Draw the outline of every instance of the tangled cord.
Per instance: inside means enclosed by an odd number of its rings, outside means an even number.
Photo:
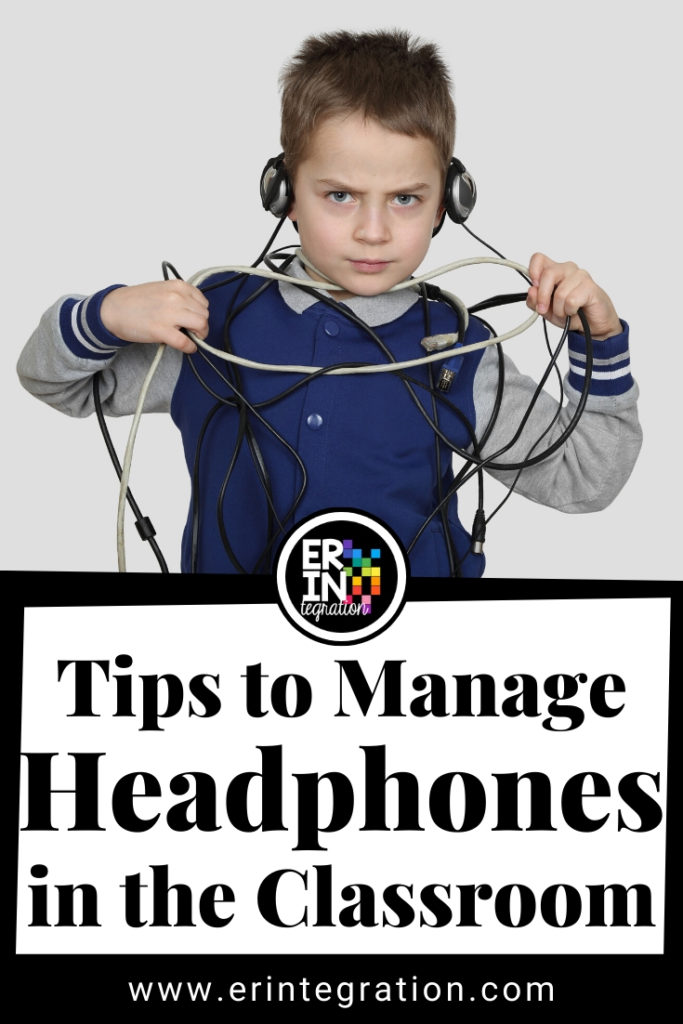
[[[555,423],[561,409],[531,447],[522,463],[501,464],[494,461],[517,441],[550,373],[556,362],[567,335],[569,320],[550,363],[512,440],[496,452],[483,459],[479,453],[484,439],[490,432],[495,416],[488,424],[484,437],[478,446],[474,438],[474,454],[457,448],[439,432],[434,413],[434,391],[432,387],[432,418],[412,392],[413,397],[420,410],[434,430],[437,456],[440,437],[452,451],[466,459],[465,464],[444,494],[439,486],[438,501],[407,549],[411,551],[421,534],[437,513],[444,517],[449,502],[459,488],[477,472],[480,477],[480,499],[475,522],[475,541],[483,541],[484,520],[481,475],[483,468],[518,470],[506,497],[488,518],[496,514],[511,494],[523,469],[549,457],[564,443],[577,424],[587,400],[592,368],[592,344],[585,316],[580,309],[578,313],[587,341],[587,364],[583,390],[574,416],[559,438],[545,450],[532,458],[531,454]],[[231,352],[215,348],[190,331],[186,331],[215,372],[219,372],[204,352],[239,367],[255,370],[300,374],[303,378],[292,387],[302,386],[320,375],[360,374],[390,372],[406,379],[403,371],[427,364],[431,376],[431,365],[452,358],[455,344],[465,335],[469,316],[467,308],[455,295],[438,290],[458,314],[459,331],[440,337],[441,350],[415,359],[368,364],[346,363],[324,366],[264,363],[238,356]],[[277,280],[293,285],[349,313],[325,293],[341,290],[334,282],[303,280],[258,264],[263,260],[281,224],[279,224],[256,262],[249,267],[237,265],[210,268],[192,276],[187,282],[199,287],[210,277],[228,275],[208,285],[206,291],[252,276],[267,278],[265,288]],[[121,470],[117,522],[118,571],[126,572],[124,525],[125,502],[131,500],[128,487],[134,447],[141,414],[151,381],[162,357],[165,346],[161,344],[143,382],[131,429]],[[423,292],[427,281],[451,271],[476,264],[494,264],[512,268],[528,282],[528,269],[499,255],[495,257],[475,257],[451,263],[394,286],[391,291],[411,288]],[[499,336],[494,334],[485,340],[468,345],[458,344],[457,355],[461,356],[502,342],[526,331],[539,317],[534,312],[523,323]],[[275,517],[279,529],[271,537],[259,560],[260,564],[298,505],[306,485],[305,468],[293,447],[286,445],[301,466],[303,483],[295,502],[285,515],[278,517],[271,503],[269,514]],[[218,374],[239,400],[242,416],[246,407],[270,430],[269,425],[245,399],[236,386],[223,375]],[[225,548],[238,571],[245,571],[231,551],[224,527],[221,534]],[[211,415],[223,404],[237,404],[215,394],[200,377],[201,384],[218,400]],[[252,446],[252,454],[267,495],[269,491],[263,475],[265,467],[260,465]],[[165,261],[161,266],[166,280],[170,273],[181,278],[173,265]],[[454,551],[449,544],[448,553],[452,575],[454,567]],[[298,249],[297,254],[304,264],[315,270]],[[518,301],[521,296],[503,296],[502,301]],[[198,535],[198,522],[195,516],[192,536]],[[229,467],[222,491],[223,496],[230,473]],[[351,315],[363,327],[376,337],[364,323]],[[275,398],[280,398],[293,389],[288,388]],[[148,539],[138,524],[142,539]],[[487,302],[471,309],[485,308]],[[162,571],[167,569],[160,559]],[[190,359],[195,376],[197,371]]]

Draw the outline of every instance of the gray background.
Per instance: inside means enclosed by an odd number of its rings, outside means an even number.
[[[65,292],[89,293],[112,282],[135,283],[160,278],[160,260],[171,259],[184,276],[211,265],[252,262],[275,224],[258,202],[258,177],[267,158],[279,151],[277,72],[305,35],[330,29],[400,27],[439,43],[453,74],[458,120],[456,152],[475,175],[480,197],[470,227],[512,258],[525,264],[536,249],[587,267],[631,325],[633,367],[640,386],[645,446],[628,486],[609,510],[586,516],[565,516],[514,496],[491,524],[487,541],[488,577],[550,578],[680,579],[683,560],[680,540],[678,422],[681,353],[678,324],[680,200],[679,21],[675,6],[658,0],[647,4],[575,1],[570,6],[533,1],[462,3],[348,0],[333,12],[314,3],[233,5],[214,0],[118,0],[117,5],[64,0],[59,4],[29,2],[5,12],[1,63],[3,106],[3,270],[2,423],[5,468],[1,568],[32,570],[115,570],[116,481],[94,420],[72,421],[37,403],[20,389],[14,368],[20,349],[46,307]],[[137,499],[156,524],[162,547],[175,570],[189,491],[178,435],[169,417],[147,417],[141,426],[131,480]],[[499,291],[517,291],[521,282],[508,270],[468,270],[440,281],[470,303]],[[431,248],[424,269],[486,251],[449,222]],[[539,328],[508,344],[507,352],[525,369],[537,374],[545,361]],[[128,570],[157,571],[152,556],[129,530]],[[126,442],[128,421],[113,424],[121,453]],[[491,511],[503,492],[491,481],[486,508]]]

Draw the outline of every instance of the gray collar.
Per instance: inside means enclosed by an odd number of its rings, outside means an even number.
[[[399,319],[418,299],[417,289],[407,288],[396,292],[388,292],[373,296],[357,296],[344,300],[344,304],[370,327],[375,327]],[[300,314],[320,300],[294,285],[280,281],[279,287],[283,300],[292,310]],[[314,283],[297,257],[287,269],[287,275]],[[334,298],[334,291],[329,294]]]

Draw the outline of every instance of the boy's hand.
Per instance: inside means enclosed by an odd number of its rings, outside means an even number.
[[[573,262],[557,263],[542,253],[535,253],[530,261],[529,272],[532,284],[527,297],[527,305],[556,326],[563,327],[567,316],[571,317],[570,330],[582,331],[581,323],[576,313],[582,307],[594,340],[602,340],[622,332],[622,327],[610,298],[592,279],[587,271],[580,269]]]
[[[186,282],[171,280],[115,289],[105,296],[100,309],[100,316],[104,327],[121,340],[142,343],[163,343],[187,353],[193,353],[197,347],[193,341],[182,332],[180,328],[190,329],[204,340],[208,334],[208,301],[201,291]]]

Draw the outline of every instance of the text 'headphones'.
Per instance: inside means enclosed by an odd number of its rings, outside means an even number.
[[[466,221],[475,205],[477,193],[474,180],[460,160],[454,157],[450,161],[447,172],[444,193],[444,214],[440,222],[433,232],[435,236],[443,225],[446,214],[458,225]],[[266,165],[262,173],[260,183],[260,193],[263,207],[279,219],[286,215],[290,207],[293,195],[293,190],[284,162],[284,154],[280,153],[277,157],[271,158]]]

